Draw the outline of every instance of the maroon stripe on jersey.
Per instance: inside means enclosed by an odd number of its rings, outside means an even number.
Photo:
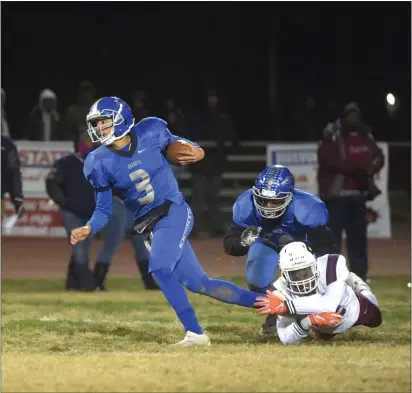
[[[328,256],[326,274],[326,281],[327,285],[331,284],[337,280],[337,272],[336,274],[337,263],[339,256],[340,255],[334,254],[329,254]]]

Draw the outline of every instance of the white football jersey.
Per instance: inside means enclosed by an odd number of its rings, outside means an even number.
[[[323,312],[335,312],[343,314],[342,323],[333,327],[316,327],[321,333],[334,334],[341,333],[347,330],[353,326],[359,318],[360,306],[359,300],[354,291],[346,282],[349,275],[349,271],[346,265],[346,260],[344,256],[336,254],[327,254],[317,259],[317,266],[319,273],[319,282],[315,294],[307,296],[300,296],[287,290],[286,280],[282,277],[275,281],[274,286],[286,299],[291,315],[283,316],[278,317],[277,325],[279,337],[285,344],[297,343],[309,333],[300,326],[299,321],[309,314],[315,314]]]

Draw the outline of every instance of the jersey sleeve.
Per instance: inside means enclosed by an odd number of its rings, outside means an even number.
[[[328,219],[328,212],[324,203],[317,199],[306,199],[305,202],[307,202],[303,205],[304,202],[301,202],[302,206],[299,207],[296,212],[295,215],[298,221],[304,226],[309,228],[313,228],[327,225]]]
[[[166,149],[169,144],[179,140],[184,141],[194,146],[199,147],[196,143],[181,137],[171,134],[167,126],[167,122],[159,118],[152,117],[144,120],[145,122],[145,126],[147,126],[149,130],[150,137],[156,138],[158,145],[162,151]]]
[[[285,345],[298,344],[300,341],[308,336],[308,330],[304,329],[299,322],[299,320],[293,317],[287,316],[278,316],[277,323],[277,330],[280,341]]]
[[[86,225],[91,227],[91,232],[90,236],[92,236],[101,230],[106,225],[112,214],[112,192],[111,187],[105,175],[102,167],[101,160],[96,159],[95,154],[89,154],[85,161],[83,171],[86,178],[94,189],[96,205],[92,216]]]
[[[342,301],[346,290],[346,282],[349,272],[346,266],[346,259],[341,255],[339,255],[334,264],[333,260],[328,261],[326,276],[327,283],[330,282],[327,286],[324,294],[319,294],[303,297],[297,297],[292,300],[287,300],[286,304],[291,314],[307,315],[308,314],[315,314],[323,312],[336,312]],[[336,273],[331,273],[333,268]],[[329,267],[329,263],[331,263],[331,268]]]

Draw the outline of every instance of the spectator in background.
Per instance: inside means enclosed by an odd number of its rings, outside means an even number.
[[[172,134],[177,135],[183,136],[186,134],[185,127],[185,121],[183,113],[181,109],[177,107],[176,102],[173,97],[168,97],[165,102],[165,109],[163,115],[162,113],[162,118],[168,123],[168,127]]]
[[[64,131],[65,139],[76,142],[81,134],[87,130],[86,120],[86,116],[89,111],[91,106],[96,100],[96,89],[93,83],[86,81],[82,81],[79,85],[77,99],[76,103],[69,106],[66,111],[64,119]]]
[[[205,147],[205,159],[195,165],[189,166],[189,170],[192,175],[192,187],[193,191],[192,204],[193,213],[196,218],[192,234],[195,235],[206,230],[211,236],[222,236],[226,232],[222,225],[220,207],[220,194],[222,183],[222,175],[226,168],[228,149],[225,145],[225,141],[232,141],[232,144],[236,144],[236,134],[231,120],[229,116],[219,110],[219,99],[216,90],[211,90],[207,92],[207,105],[204,111],[198,115],[194,117],[188,129],[188,138],[192,140],[209,140],[215,142],[215,147]],[[207,207],[209,220],[208,221],[208,228],[206,229],[203,213],[205,204]]]
[[[1,134],[6,136],[10,136],[9,126],[6,118],[5,109],[6,94],[4,89],[2,87],[1,92],[1,117],[2,115],[1,122]]]
[[[83,166],[84,160],[88,153],[94,149],[87,132],[80,135],[75,147],[76,153],[68,155],[56,161],[46,180],[46,189],[49,196],[60,208],[61,217],[68,236],[73,228],[85,225],[92,215],[95,207],[95,202],[93,189],[85,178],[83,172]],[[97,258],[93,274],[89,267],[89,252],[92,239],[88,239],[73,246],[72,253],[67,273],[66,284],[66,289],[73,290],[92,291],[96,289],[106,290],[105,279],[114,255],[118,249],[127,229],[131,228],[134,222],[133,215],[126,208],[123,202],[118,196],[113,196],[112,216],[105,228],[105,237],[102,248]],[[148,271],[148,264],[149,254],[145,246],[143,238],[139,235],[129,236],[135,252],[136,261],[146,289],[158,289],[157,285]],[[116,195],[115,188],[112,193]]]
[[[367,237],[366,201],[374,199],[380,192],[374,183],[373,176],[380,171],[384,164],[384,157],[382,152],[371,135],[370,129],[361,120],[361,113],[356,103],[350,103],[344,109],[343,117],[325,127],[323,140],[319,143],[318,154],[318,160],[319,164],[318,173],[319,195],[326,204],[329,212],[329,220],[328,225],[334,234],[340,251],[343,228],[347,237],[347,247],[350,270],[366,281],[368,270]]]
[[[338,118],[340,113],[339,104],[337,100],[337,99],[333,97],[329,99],[327,103],[326,118],[327,123],[333,122]]]
[[[24,208],[23,204],[24,200],[22,184],[21,167],[18,151],[16,146],[10,138],[4,135],[1,135],[1,216],[4,217],[5,199],[5,194],[9,194],[15,209],[15,212],[20,219],[24,212]]]
[[[60,117],[57,108],[57,97],[53,90],[45,89],[40,92],[38,104],[34,107],[29,116],[25,131],[23,137],[24,140],[41,141],[64,140],[64,136],[61,132],[60,121]]]
[[[317,103],[312,95],[308,94],[309,95],[304,96],[304,100],[300,101],[291,121],[295,123],[293,127],[296,131],[297,139],[300,141],[314,141],[319,140],[321,136],[319,132],[322,122],[320,117],[319,108]]]
[[[147,97],[146,95],[143,91],[139,90],[135,90],[132,95],[131,108],[134,116],[135,122],[136,124],[142,120],[144,118],[149,116],[149,113],[147,107]]]

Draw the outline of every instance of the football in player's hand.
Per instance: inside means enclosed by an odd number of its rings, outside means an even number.
[[[166,150],[166,157],[169,163],[173,165],[181,165],[180,161],[179,163],[179,158],[181,158],[186,153],[190,153],[192,149],[192,146],[188,143],[187,142],[182,140],[178,140],[169,144]]]

